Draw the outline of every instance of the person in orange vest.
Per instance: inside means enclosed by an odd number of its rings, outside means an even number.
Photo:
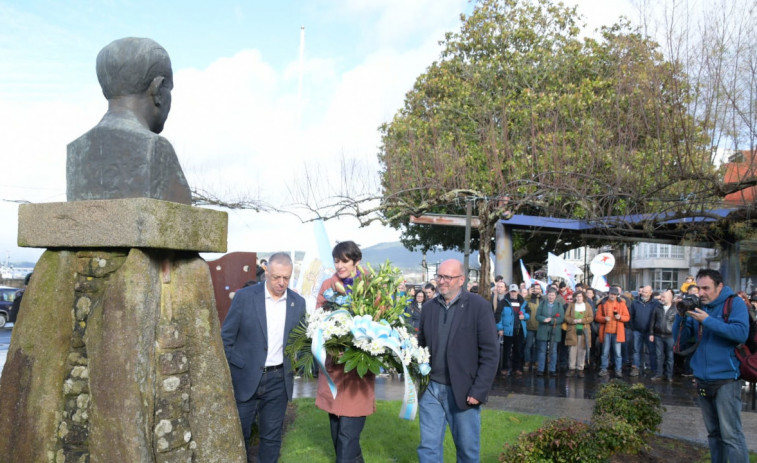
[[[630,315],[625,302],[620,296],[620,292],[617,287],[610,287],[608,299],[600,304],[597,310],[596,320],[599,324],[599,337],[603,343],[603,351],[601,361],[601,368],[598,376],[608,376],[607,370],[609,361],[610,348],[612,347],[615,357],[615,377],[622,377],[622,368],[621,345],[626,341],[625,336],[625,323],[630,320]]]

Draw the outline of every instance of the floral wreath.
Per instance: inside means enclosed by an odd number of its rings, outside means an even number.
[[[311,377],[315,362],[327,379],[333,398],[339,393],[324,366],[327,353],[339,364],[344,364],[345,373],[355,370],[362,379],[369,371],[379,375],[381,368],[402,372],[405,383],[405,392],[400,417],[413,420],[417,410],[417,398],[416,385],[422,392],[428,384],[430,367],[428,348],[419,346],[408,319],[405,309],[410,301],[409,297],[398,294],[398,287],[404,281],[400,271],[387,260],[376,273],[368,264],[367,269],[361,269],[351,284],[345,285],[338,281],[323,293],[326,302],[307,316],[305,320],[291,331],[285,351],[295,369]]]

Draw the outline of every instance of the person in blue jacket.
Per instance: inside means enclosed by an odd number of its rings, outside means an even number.
[[[692,338],[698,339],[698,345],[691,358],[690,365],[697,383],[699,402],[708,435],[708,440],[712,462],[749,462],[749,456],[741,421],[742,402],[741,397],[740,363],[734,352],[735,347],[745,341],[749,332],[749,317],[746,305],[740,297],[732,297],[730,314],[727,321],[723,318],[723,309],[727,298],[736,295],[730,287],[724,286],[721,274],[714,269],[701,269],[696,277],[702,307],[687,307],[677,304],[678,313],[673,326],[673,336],[676,341]]]
[[[523,348],[526,331],[526,322],[530,317],[529,313],[523,309],[522,305],[514,306],[507,302],[503,298],[502,303],[501,317],[497,324],[498,335],[503,337],[502,350],[502,367],[501,374],[507,377],[512,367],[512,372],[517,376],[522,376],[523,360]]]

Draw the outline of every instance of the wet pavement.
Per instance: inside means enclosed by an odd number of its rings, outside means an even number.
[[[525,373],[520,377],[497,377],[491,391],[486,407],[520,413],[543,415],[553,417],[569,417],[581,420],[589,420],[592,413],[594,398],[600,386],[610,380],[606,378],[599,378],[594,371],[587,371],[586,378],[568,377],[561,374],[556,377],[539,377],[532,373]],[[632,383],[640,382],[660,394],[662,404],[666,409],[660,431],[661,435],[707,444],[707,435],[703,422],[694,385],[690,378],[675,377],[673,382],[653,382],[647,377],[632,377],[625,375],[622,380]],[[757,414],[752,407],[752,394],[745,385],[742,396],[742,423],[749,450],[757,451]],[[404,383],[395,377],[378,377],[376,381],[376,398],[382,400],[402,400]],[[296,379],[294,397],[315,397],[315,380]]]

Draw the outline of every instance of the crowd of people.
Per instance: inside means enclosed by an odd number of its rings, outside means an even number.
[[[739,461],[746,447],[738,413],[733,417],[734,409],[740,410],[740,395],[729,393],[740,389],[738,366],[703,354],[703,349],[690,349],[688,356],[673,356],[677,333],[686,332],[689,338],[698,330],[700,339],[707,349],[727,355],[733,341],[746,338],[747,317],[757,318],[757,294],[738,293],[731,324],[722,321],[723,298],[733,294],[717,272],[707,269],[689,278],[679,290],[667,289],[657,293],[646,284],[634,295],[613,284],[605,295],[580,283],[571,288],[563,282],[528,287],[496,278],[490,293],[482,297],[472,283],[466,289],[463,263],[452,259],[442,263],[435,278],[422,285],[400,284],[397,296],[407,296],[406,327],[417,335],[418,343],[430,350],[430,384],[419,399],[420,443],[417,450],[419,462],[442,462],[444,434],[448,425],[456,447],[457,461],[478,461],[480,444],[480,405],[486,402],[496,375],[521,377],[525,374],[585,377],[590,371],[600,377],[648,375],[652,381],[672,381],[674,374],[693,379],[702,391],[700,401],[713,455],[731,455],[730,461]],[[282,350],[292,328],[305,316],[304,299],[287,288],[293,267],[290,256],[280,252],[270,257],[262,283],[239,290],[221,329],[245,440],[257,416],[260,430],[259,461],[277,461],[281,442],[281,428],[287,401],[292,399],[293,370]],[[324,375],[319,375],[316,406],[327,413],[337,462],[363,462],[360,438],[367,417],[375,411],[374,376],[370,373],[361,377],[328,357],[324,366],[340,394],[333,396]],[[347,288],[365,276],[360,270],[361,251],[353,241],[339,243],[332,252],[337,272],[322,285],[317,305],[324,305],[323,293],[338,286]],[[678,310],[685,300],[692,302],[687,311]],[[726,387],[728,395],[711,392]],[[730,416],[722,418],[723,410],[728,410]]]
[[[699,286],[688,280],[678,291],[670,288],[655,292],[649,284],[639,287],[636,295],[613,284],[605,294],[580,283],[573,290],[564,283],[546,284],[546,296],[540,284],[527,289],[523,283],[508,285],[498,276],[491,292],[492,308],[502,347],[499,374],[520,376],[529,371],[539,375],[556,375],[561,372],[568,376],[585,377],[585,369],[593,368],[599,376],[649,376],[652,381],[672,380],[674,374],[689,378],[693,377],[689,363],[690,356],[674,358],[672,330],[676,313],[676,304],[687,297],[699,297]],[[757,290],[748,295],[743,290],[736,293],[757,317]],[[521,324],[512,323],[517,319]]]

